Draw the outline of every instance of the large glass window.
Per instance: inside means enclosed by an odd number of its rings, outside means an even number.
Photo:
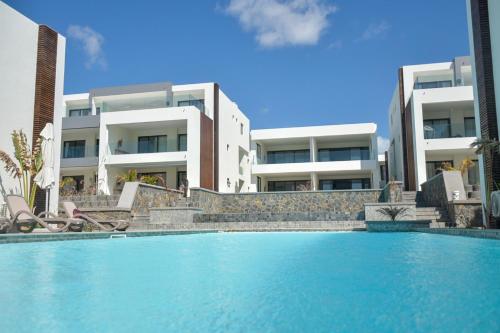
[[[85,140],[76,140],[74,141],[64,141],[63,148],[63,158],[80,158],[85,157]]]
[[[87,116],[91,114],[91,109],[89,108],[83,108],[79,109],[70,109],[69,112],[69,117],[76,117],[83,116]]]
[[[319,190],[339,190],[362,189],[371,189],[371,182],[369,178],[363,178],[361,179],[346,179],[324,180],[319,180]]]
[[[283,191],[294,191],[309,190],[310,188],[310,181],[308,180],[297,180],[293,181],[268,181],[268,192]]]
[[[468,137],[475,137],[476,135],[475,117],[466,117],[465,119],[464,117],[465,136]]]
[[[414,89],[426,89],[437,88],[452,87],[452,81],[450,80],[442,80],[444,81],[440,81],[420,82],[415,82]]]
[[[179,134],[178,136],[178,140],[177,145],[178,151],[187,151],[187,134]]]
[[[200,111],[204,112],[204,99],[194,99],[190,100],[185,100],[179,101],[177,102],[177,106],[193,106],[197,107]]]
[[[477,185],[480,183],[479,176],[479,165],[477,160],[474,161],[474,166],[468,169],[468,181],[469,185]]]
[[[451,138],[450,123],[450,119],[433,119],[429,120],[424,120],[424,139]]]
[[[158,136],[144,136],[138,137],[138,153],[148,153],[167,152],[167,135],[160,135]]]
[[[442,172],[442,165],[445,163],[451,165],[449,166],[453,166],[453,161],[449,160],[447,161],[430,161],[426,162],[426,167],[427,177],[428,179]]]
[[[181,186],[187,187],[188,185],[187,176],[187,172],[185,171],[178,171],[177,174],[177,187],[179,190]]]
[[[284,163],[297,163],[310,162],[310,154],[309,150],[291,150],[287,151],[271,151],[267,153],[267,163],[271,164]]]
[[[322,162],[327,161],[338,161],[361,160],[370,160],[369,147],[353,147],[351,148],[336,148],[318,149],[318,161]]]

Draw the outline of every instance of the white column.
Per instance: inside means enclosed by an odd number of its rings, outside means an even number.
[[[417,94],[414,94],[412,102],[412,113],[413,145],[415,166],[416,180],[416,184],[417,190],[419,189],[421,184],[427,180],[426,169],[425,144],[424,136],[423,115],[422,104],[419,99]]]
[[[310,161],[313,162],[317,162],[317,145],[316,140],[314,137],[310,137],[309,143],[310,153]]]
[[[316,191],[318,190],[319,186],[318,182],[318,178],[317,173],[311,173],[311,190]]]

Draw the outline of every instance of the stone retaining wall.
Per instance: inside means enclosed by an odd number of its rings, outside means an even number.
[[[193,207],[203,208],[204,213],[209,214],[243,213],[247,214],[258,213],[276,213],[315,212],[327,212],[342,215],[345,220],[364,220],[364,204],[367,203],[379,202],[382,190],[362,190],[298,192],[276,192],[242,193],[237,194],[219,193],[199,188],[190,188],[190,202]]]
[[[420,221],[416,220],[416,221],[365,221],[367,231],[372,232],[409,232],[414,231],[415,228],[429,228],[430,222],[432,221]]]
[[[478,238],[493,239],[500,240],[500,229],[476,229],[454,228],[416,228],[415,231],[427,233],[447,235],[456,236],[460,236]]]
[[[480,200],[460,200],[456,201],[453,201],[448,204],[448,210],[450,219],[455,222],[457,227],[479,227],[483,225],[482,216],[482,204]]]

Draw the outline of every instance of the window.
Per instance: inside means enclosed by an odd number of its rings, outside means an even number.
[[[177,147],[178,151],[187,151],[187,134],[179,134],[178,137]]]
[[[465,137],[476,137],[476,131],[475,122],[475,118],[473,117],[465,117],[464,119]]]
[[[319,180],[319,190],[339,190],[362,189],[370,189],[371,185],[371,182],[369,178],[364,178],[360,179],[347,179],[325,180]]]
[[[188,185],[187,176],[187,172],[185,171],[178,171],[177,174],[177,188],[179,189],[181,186],[182,185],[185,187],[189,186]]]
[[[144,136],[138,137],[138,153],[148,153],[167,152],[167,135],[160,135],[158,136]]]
[[[444,81],[440,81],[420,82],[415,82],[414,89],[426,89],[437,88],[452,87],[452,81],[450,80],[442,80]]]
[[[99,115],[101,112],[101,108],[100,107],[96,107],[96,115]]]
[[[369,147],[356,147],[352,148],[336,148],[318,149],[318,162],[331,161],[338,161],[361,160],[370,160],[369,151]]]
[[[297,163],[310,162],[310,155],[309,150],[291,150],[287,151],[272,151],[267,153],[267,163],[271,164],[284,163]]]
[[[449,160],[447,161],[430,161],[426,162],[426,166],[427,178],[428,179],[442,172],[442,167],[443,163],[447,163],[453,166],[453,161]]]
[[[262,150],[261,145],[257,143],[256,146],[257,162],[260,163],[262,158]]]
[[[69,112],[69,117],[76,117],[83,116],[87,116],[91,114],[91,109],[89,108],[83,108],[79,109],[70,109]]]
[[[95,144],[95,156],[99,156],[99,139],[96,139]]]
[[[242,122],[240,125],[240,134],[243,135],[244,131],[244,125]]]
[[[204,99],[194,99],[192,100],[186,100],[178,101],[177,106],[193,106],[197,107],[200,111],[204,112]]]
[[[430,120],[424,120],[424,139],[451,138],[450,123],[450,119],[434,119]]]
[[[474,166],[468,169],[468,184],[471,185],[477,185],[480,183],[479,174],[479,165],[477,160],[474,160]]]
[[[306,190],[310,189],[310,181],[308,180],[298,180],[294,181],[268,181],[268,188],[270,192],[287,191],[295,191]]]
[[[64,141],[63,148],[63,158],[80,158],[85,157],[85,140],[77,140],[75,141]]]
[[[257,192],[261,192],[262,190],[261,185],[262,187],[262,182],[261,177],[257,176]]]

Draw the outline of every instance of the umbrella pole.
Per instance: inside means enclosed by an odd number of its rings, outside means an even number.
[[[49,206],[50,200],[49,188],[47,188],[45,189],[46,195],[46,210],[44,211],[48,212],[49,210],[50,204]]]

